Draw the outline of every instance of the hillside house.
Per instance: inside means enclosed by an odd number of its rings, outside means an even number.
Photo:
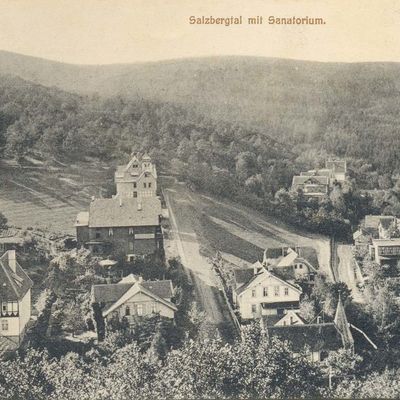
[[[393,239],[372,239],[372,243],[369,247],[370,255],[372,259],[379,264],[383,265],[384,264],[392,265],[396,265],[400,259],[400,238],[395,238]]]
[[[331,170],[332,172],[332,178],[338,182],[342,182],[346,180],[347,178],[347,164],[346,160],[327,160],[325,163],[325,168]]]
[[[156,197],[147,197],[144,202],[138,198],[117,196],[111,199],[94,199],[90,204],[88,212],[82,212],[78,214],[75,225],[76,229],[78,247],[85,247],[95,254],[104,255],[117,254],[125,256],[132,261],[135,257],[153,254],[163,248],[163,238],[160,225],[161,215],[161,201]]]
[[[302,247],[296,246],[294,247],[268,248],[264,252],[262,264],[270,271],[289,282],[293,282],[297,280],[307,280],[312,283],[318,271],[318,258],[316,250],[310,247]]]
[[[107,323],[113,318],[121,319],[126,318],[128,323],[132,323],[135,318],[143,316],[151,315],[156,313],[165,318],[174,319],[177,308],[172,301],[174,294],[174,289],[171,280],[145,281],[140,277],[131,274],[115,284],[92,285],[92,303],[96,303],[100,305],[103,317]]]
[[[0,316],[0,352],[14,350],[19,347],[24,335],[27,324],[31,317],[31,289],[33,284],[30,278],[18,263],[15,250],[9,250],[0,257],[0,280],[1,284],[0,289],[1,313]]]
[[[115,175],[115,180],[117,196],[139,198],[155,197],[157,189],[157,174],[156,167],[152,162],[151,158],[146,154],[142,156],[132,154],[132,158],[127,165],[118,166]]]
[[[12,228],[8,228],[6,229],[0,230],[0,254],[2,254],[7,251],[9,250],[13,250],[22,249],[24,246],[24,238],[20,236],[17,230]]]
[[[292,190],[295,191],[301,190],[305,196],[315,198],[321,198],[328,194],[330,190],[334,185],[335,183],[344,182],[347,178],[347,164],[345,160],[327,160],[323,169],[317,169],[301,172],[299,176],[294,176],[292,182]]]
[[[251,268],[234,270],[234,281],[232,289],[233,297],[233,301],[239,312],[243,320],[258,318],[261,316],[272,316],[280,319],[290,310],[298,310],[300,297],[302,292],[301,288],[280,278],[264,267],[261,263],[257,262]]]
[[[314,175],[310,176],[304,176],[294,176],[292,182],[292,190],[295,191],[301,190],[305,197],[310,197],[319,198],[323,197],[327,195],[329,191],[329,178],[325,176]]]
[[[353,238],[355,245],[356,249],[368,249],[372,243],[373,239],[389,239],[394,238],[400,234],[398,230],[399,226],[397,218],[393,216],[375,215],[367,215],[361,223],[359,229],[353,234]]]
[[[263,318],[261,322],[263,327],[268,333],[269,337],[276,337],[283,341],[287,341],[296,355],[303,351],[308,352],[311,361],[317,362],[321,361],[328,356],[331,351],[336,351],[342,348],[348,349],[354,352],[354,341],[341,299],[339,298],[335,315],[333,322],[321,322],[320,317],[311,323],[307,323],[299,314],[293,311],[289,311],[282,319],[274,324],[270,324],[270,320]]]

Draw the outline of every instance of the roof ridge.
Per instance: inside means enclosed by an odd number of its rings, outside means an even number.
[[[19,294],[17,285],[15,281],[12,277],[10,272],[11,268],[7,262],[7,266],[5,266],[3,258],[4,256],[5,255],[9,253],[7,251],[0,259],[0,265],[1,265],[6,276],[10,282],[13,290],[18,299],[20,299],[20,295]],[[8,258],[7,256],[7,260],[8,262]]]

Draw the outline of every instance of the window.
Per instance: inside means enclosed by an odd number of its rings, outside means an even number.
[[[266,297],[268,296],[268,289],[269,288],[265,287],[263,289],[263,296]]]
[[[1,327],[2,331],[8,331],[9,327],[8,324],[8,320],[3,320],[1,323]]]
[[[290,316],[290,325],[293,325],[294,320],[293,322],[293,318],[294,317]]]
[[[138,168],[138,164],[133,164],[132,167],[134,168]]]
[[[135,190],[133,193],[133,197],[136,198],[137,198],[137,193]]]
[[[157,311],[156,303],[154,301],[151,306],[151,309],[152,313],[156,313]]]
[[[286,286],[284,289],[284,295],[287,296],[289,295],[289,290]]]
[[[151,182],[148,183],[148,188],[151,188]]]
[[[298,265],[296,263],[294,267],[296,270],[298,267]]]
[[[100,229],[96,229],[95,236],[96,240],[97,239],[101,238],[101,233]]]
[[[137,188],[137,184],[135,181],[133,184],[133,188]]]
[[[299,264],[299,269],[303,269],[303,265],[301,264]]]
[[[134,250],[134,243],[133,242],[129,242],[129,250],[132,251]]]
[[[128,231],[129,235],[133,235],[134,233],[134,228],[132,227],[130,227]]]
[[[254,288],[252,291],[252,297],[256,297],[256,291]]]
[[[274,289],[274,294],[275,296],[279,296],[280,292],[279,294],[279,286],[275,286]]]
[[[108,231],[109,236],[113,236],[113,228],[109,228],[109,233]]]
[[[12,302],[3,302],[2,305],[2,314],[5,315],[14,315],[14,316],[18,315],[18,302],[14,301]]]
[[[252,306],[252,313],[255,314],[257,310],[256,306],[254,303]]]
[[[128,306],[126,306],[125,311],[125,315],[128,316],[130,315],[130,307]]]
[[[137,307],[137,314],[138,316],[142,316],[143,314],[143,306],[142,304],[138,304]]]
[[[147,188],[147,185],[145,181],[143,184],[144,189],[145,188]]]

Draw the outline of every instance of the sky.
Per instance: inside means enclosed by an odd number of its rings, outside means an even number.
[[[400,61],[400,0],[174,0],[0,0],[0,49],[64,62],[80,64],[100,64],[127,63],[202,56],[235,55],[274,57],[321,61],[353,62],[362,61]],[[269,16],[282,17],[317,17],[325,19],[325,25],[251,25],[229,26],[189,25],[189,16],[204,16],[220,17],[242,16],[246,22],[248,17],[259,15],[264,17],[264,22]]]

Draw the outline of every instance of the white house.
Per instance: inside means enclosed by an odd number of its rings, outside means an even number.
[[[233,299],[240,313],[242,319],[252,319],[267,315],[283,316],[289,309],[299,309],[299,304],[300,296],[302,292],[301,288],[278,277],[268,270],[260,263],[256,263],[253,269],[242,270],[241,272],[235,271],[235,279],[236,283],[233,292]]]
[[[115,181],[117,193],[117,196],[138,198],[151,197],[155,197],[157,188],[157,173],[155,165],[152,162],[151,158],[146,154],[142,157],[132,154],[132,157],[130,161],[127,165],[118,166],[115,175]]]
[[[0,257],[0,299],[1,303],[0,326],[0,351],[13,350],[18,347],[22,340],[24,335],[26,326],[30,319],[31,315],[31,288],[33,284],[29,277],[22,268],[17,261],[15,250],[9,250]]]

